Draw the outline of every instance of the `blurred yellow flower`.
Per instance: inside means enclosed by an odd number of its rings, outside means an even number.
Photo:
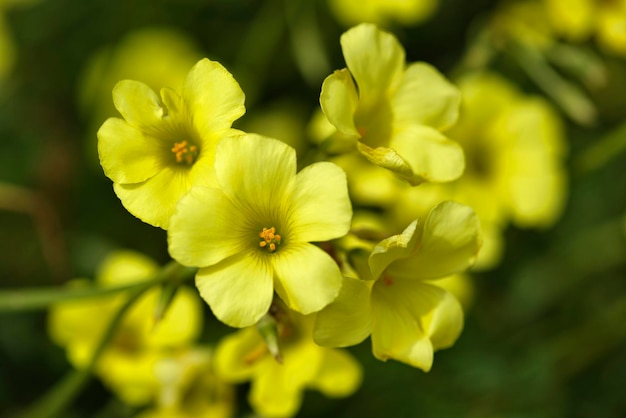
[[[195,187],[181,199],[168,231],[169,251],[173,258],[184,265],[201,267],[196,276],[196,286],[219,320],[234,327],[245,327],[256,323],[269,309],[275,290],[289,307],[307,315],[319,310],[335,299],[341,285],[341,273],[335,261],[324,251],[310,243],[331,240],[345,235],[349,229],[352,212],[344,173],[339,167],[328,162],[315,163],[296,173],[296,155],[294,149],[278,140],[251,134],[223,139],[217,147],[215,166],[218,188]]]
[[[233,386],[220,380],[214,373],[213,356],[211,348],[198,346],[159,360],[155,366],[155,373],[160,386],[156,398],[156,406],[141,413],[137,418],[228,418],[234,416],[235,391]]]
[[[155,373],[155,364],[175,350],[185,348],[198,337],[202,326],[202,313],[200,300],[190,288],[179,288],[166,314],[157,325],[154,321],[154,310],[159,297],[158,289],[149,291],[136,302],[124,317],[112,340],[102,354],[95,367],[94,373],[115,393],[128,404],[143,404],[154,398],[159,387],[159,382]],[[87,365],[115,313],[126,300],[125,292],[113,295],[84,300],[60,303],[52,307],[49,314],[48,330],[53,341],[67,350],[68,359],[73,366],[79,369]],[[100,266],[96,279],[96,284],[105,287],[141,282],[153,276],[158,270],[158,266],[147,257],[130,251],[117,251],[107,257]],[[84,286],[89,282],[84,279],[70,282],[70,286]]]
[[[329,7],[340,23],[349,26],[364,22],[374,23],[379,25],[386,26],[395,21],[407,26],[413,25],[424,21],[431,17],[438,5],[438,0],[328,0]]]
[[[556,33],[570,41],[577,42],[584,41],[595,35],[600,46],[609,52],[626,56],[626,0],[571,0],[566,2],[559,0],[544,0],[548,17]]]
[[[458,301],[442,287],[433,285],[430,281],[463,271],[473,264],[480,247],[479,222],[471,208],[452,202],[444,202],[434,207],[424,222],[414,221],[400,234],[389,237],[376,245],[366,261],[355,256],[355,269],[359,277],[346,276],[337,300],[318,313],[314,331],[314,338],[317,343],[326,346],[342,347],[358,344],[371,334],[373,355],[380,360],[395,359],[426,371],[430,370],[435,350],[451,346],[460,334],[463,324],[463,312]]]
[[[476,263],[476,268],[489,268],[498,263],[502,252],[502,230],[510,221],[520,227],[548,228],[559,218],[565,203],[567,188],[567,178],[564,165],[565,143],[562,123],[559,116],[545,100],[539,97],[523,95],[515,86],[495,74],[482,73],[464,76],[459,82],[463,97],[461,117],[451,133],[463,147],[466,155],[466,171],[461,178],[452,183],[440,185],[422,185],[419,190],[406,190],[400,195],[391,211],[391,218],[400,223],[408,222],[414,213],[424,213],[438,201],[449,199],[471,206],[480,218],[485,244]]]
[[[212,186],[214,182],[213,168],[215,147],[222,138],[234,132],[230,125],[244,113],[244,94],[230,73],[221,64],[204,58],[194,65],[187,75],[181,97],[171,88],[161,88],[160,97],[148,86],[138,81],[124,80],[117,83],[113,91],[113,99],[116,107],[125,119],[108,118],[98,132],[98,150],[101,164],[105,173],[114,183],[114,190],[124,206],[130,213],[149,224],[166,229],[177,202],[194,185]]]
[[[317,390],[329,397],[347,397],[359,388],[362,377],[360,365],[347,351],[321,347],[314,343],[311,337],[314,316],[303,316],[295,312],[282,309],[277,314],[278,332],[282,355],[282,364],[278,362],[268,351],[264,342],[256,328],[246,328],[226,337],[220,342],[216,350],[215,359],[216,374],[227,381],[238,382],[251,381],[249,401],[255,412],[263,416],[280,418],[295,416],[300,408],[304,390],[309,389]]]
[[[157,92],[163,85],[178,91],[182,90],[187,72],[203,56],[192,39],[174,29],[162,27],[154,27],[135,30],[129,33],[116,44],[107,46],[97,51],[90,57],[81,73],[77,88],[79,107],[89,124],[84,146],[90,162],[97,166],[98,160],[96,141],[96,133],[103,120],[118,115],[111,98],[111,92],[118,80],[140,80]]]
[[[454,180],[462,174],[464,166],[463,151],[457,143],[448,139],[443,133],[456,122],[460,100],[458,89],[445,79],[434,67],[422,62],[414,63],[405,68],[405,51],[393,35],[380,30],[372,24],[360,24],[341,35],[341,44],[347,68],[336,71],[324,80],[320,97],[320,105],[327,118],[340,134],[350,139],[356,149],[373,163],[389,170],[413,185],[426,181],[444,182]]]

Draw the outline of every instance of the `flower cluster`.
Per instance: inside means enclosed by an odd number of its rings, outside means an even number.
[[[426,214],[407,207],[405,225],[384,221],[390,212],[365,213],[359,198],[360,183],[342,157],[381,172],[403,189],[430,182],[447,182],[460,178],[466,164],[462,146],[447,137],[458,119],[460,91],[431,65],[421,62],[406,65],[404,50],[395,37],[371,24],[362,24],[347,31],[340,39],[347,67],[328,76],[322,86],[320,98],[326,133],[314,139],[318,146],[318,158],[305,164],[292,146],[272,137],[234,129],[231,125],[244,114],[244,94],[232,75],[220,64],[205,58],[196,63],[186,76],[181,93],[165,87],[158,94],[140,81],[122,80],[113,89],[113,102],[123,118],[108,118],[97,133],[100,162],[124,208],[142,221],[167,231],[169,255],[182,266],[194,268],[196,289],[219,321],[242,330],[224,338],[212,354],[198,354],[194,339],[179,339],[182,347],[170,347],[167,361],[152,359],[151,388],[135,398],[137,404],[159,396],[154,416],[165,410],[182,412],[181,393],[189,387],[192,371],[207,366],[219,381],[234,383],[251,380],[250,402],[256,413],[285,418],[298,412],[304,389],[315,389],[331,397],[350,395],[361,382],[361,367],[343,347],[354,345],[371,336],[373,355],[380,360],[394,359],[426,371],[431,370],[434,351],[453,345],[463,327],[463,308],[441,279],[463,272],[474,263],[482,243],[478,218],[470,207],[451,201],[432,202]],[[80,333],[81,337],[53,325],[55,340],[68,347],[71,357],[88,333]],[[78,309],[69,305],[53,311],[52,324],[58,324],[64,309]],[[97,370],[114,370],[115,361],[103,362]],[[179,314],[175,299],[167,311],[170,316]],[[132,353],[143,352],[143,343],[134,341]],[[187,318],[178,321],[191,326]]]

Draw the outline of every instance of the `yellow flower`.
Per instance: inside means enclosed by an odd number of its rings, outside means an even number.
[[[480,218],[485,243],[475,267],[488,268],[497,264],[501,257],[503,243],[502,231],[511,222],[520,227],[546,228],[554,224],[563,210],[567,189],[567,179],[564,165],[565,141],[561,120],[552,107],[540,97],[524,95],[506,80],[494,74],[482,73],[464,76],[458,83],[463,95],[461,118],[451,132],[463,147],[466,155],[466,169],[462,178],[450,183],[441,185],[425,184],[418,190],[406,190],[397,196],[391,217],[401,224],[409,221],[417,213],[426,213],[435,202],[448,199],[471,206]]]
[[[343,347],[360,343],[371,334],[373,353],[376,358],[384,361],[391,358],[428,371],[432,366],[434,350],[451,346],[461,332],[463,321],[463,313],[459,302],[440,286],[433,285],[430,281],[463,271],[473,263],[480,247],[479,226],[478,220],[471,208],[452,202],[445,202],[436,206],[429,214],[423,224],[415,220],[402,233],[383,240],[373,249],[367,260],[358,256],[352,261],[360,278],[346,276],[337,300],[318,313],[314,331],[314,341],[325,346]]]
[[[218,378],[214,372],[214,357],[210,348],[198,346],[187,349],[170,357],[163,357],[155,366],[155,374],[159,383],[159,390],[156,397],[156,406],[141,413],[137,418],[228,418],[234,415],[235,392],[234,387]]]
[[[216,374],[226,380],[234,382],[252,381],[248,400],[257,414],[269,417],[290,417],[296,415],[300,407],[305,389],[313,389],[318,390],[328,397],[344,397],[353,393],[360,385],[362,372],[359,364],[347,351],[321,347],[315,344],[311,338],[313,322],[313,316],[303,316],[291,311],[281,311],[277,319],[279,340],[282,353],[282,364],[278,362],[268,351],[256,328],[247,328],[228,336],[221,341],[216,350],[215,359]]]
[[[275,290],[289,307],[306,315],[319,310],[336,298],[342,279],[338,266],[328,254],[310,242],[331,240],[345,235],[349,229],[352,212],[347,190],[345,175],[337,165],[326,162],[312,164],[296,174],[296,157],[294,149],[277,140],[249,134],[223,139],[216,150],[215,174],[219,188],[194,187],[180,202],[168,229],[169,251],[173,258],[184,265],[201,267],[196,276],[196,284],[202,296],[220,320],[231,326],[242,327],[256,323],[268,310]]]
[[[339,21],[344,25],[349,26],[363,22],[368,22],[383,25],[387,25],[392,21],[396,21],[407,26],[422,22],[430,18],[435,11],[438,5],[438,0],[329,0],[329,5],[331,10]]]
[[[230,73],[219,63],[202,58],[187,74],[181,97],[169,88],[160,89],[160,97],[146,85],[137,81],[123,80],[116,85],[113,92],[115,106],[125,119],[109,118],[98,131],[98,148],[101,164],[105,173],[114,183],[114,190],[127,210],[146,223],[166,229],[177,202],[195,184],[212,186],[215,147],[222,137],[233,133],[231,124],[244,113],[244,94]]]
[[[154,397],[159,386],[154,368],[158,361],[175,349],[185,347],[199,336],[202,325],[202,314],[200,300],[189,288],[180,288],[165,315],[158,324],[154,324],[154,310],[159,297],[158,290],[148,292],[138,300],[126,314],[114,336],[97,363],[94,372],[113,391],[128,404],[144,404]],[[125,292],[116,295],[61,303],[51,307],[49,318],[49,332],[53,341],[67,350],[68,361],[76,368],[83,368],[89,361],[114,315],[127,298]],[[105,287],[139,282],[149,278],[158,271],[158,266],[145,256],[129,251],[118,251],[106,258],[100,267],[96,281],[98,285]],[[88,280],[71,281],[71,286],[84,286]]]
[[[442,133],[453,125],[457,119],[460,96],[458,90],[433,67],[423,62],[413,63],[405,68],[405,51],[393,35],[379,30],[373,24],[360,24],[341,35],[341,45],[348,68],[336,71],[324,80],[320,97],[321,108],[328,119],[341,135],[351,138],[357,149],[373,163],[390,170],[413,185],[426,181],[443,182],[453,180],[462,174],[465,165],[461,147]]]

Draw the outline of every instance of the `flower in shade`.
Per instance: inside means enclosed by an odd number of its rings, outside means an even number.
[[[108,118],[98,132],[98,148],[100,161],[105,173],[114,183],[114,191],[128,211],[146,223],[166,229],[177,202],[195,184],[212,185],[215,148],[220,139],[234,132],[231,128],[232,123],[245,113],[244,94],[230,73],[221,64],[204,58],[194,65],[187,75],[181,95],[168,88],[161,89],[160,96],[143,83],[129,80],[120,81],[113,90],[113,98],[116,108],[124,118]]]
[[[400,234],[389,237],[376,245],[367,259],[358,257],[353,261],[357,277],[346,276],[339,296],[333,303],[318,313],[314,331],[314,338],[317,343],[326,346],[342,347],[358,344],[371,334],[373,355],[380,360],[394,359],[428,371],[432,366],[434,350],[450,347],[461,333],[463,322],[463,311],[458,301],[448,292],[431,281],[463,271],[473,264],[480,247],[479,221],[471,208],[452,202],[443,202],[432,209],[423,224],[415,220]]]
[[[340,270],[332,257],[317,246],[310,243],[331,240],[345,235],[349,229],[352,212],[344,172],[336,165],[326,162],[312,164],[296,174],[296,157],[294,149],[278,140],[250,134],[224,138],[217,147],[215,165],[217,188],[194,187],[179,203],[168,230],[169,252],[181,264],[200,268],[196,276],[196,284],[202,296],[220,320],[231,326],[242,327],[254,324],[268,311],[275,290],[289,307],[304,314],[320,310],[337,296],[342,280]]]
[[[360,24],[341,35],[341,44],[347,68],[336,71],[324,80],[320,97],[321,108],[328,119],[341,136],[351,138],[359,152],[373,163],[390,170],[413,185],[426,181],[443,182],[454,180],[462,174],[464,167],[464,158],[462,148],[443,134],[457,120],[460,97],[458,89],[445,79],[434,67],[422,62],[413,63],[405,67],[405,51],[393,35],[380,30],[372,24]]]
[[[280,313],[277,319],[278,340],[282,351],[282,363],[278,362],[269,352],[256,327],[250,327],[239,331],[224,338],[218,345],[215,355],[215,372],[223,380],[235,383],[251,381],[249,401],[255,412],[263,416],[280,418],[295,416],[300,408],[305,389],[317,390],[329,397],[345,397],[357,390],[361,382],[362,374],[361,368],[357,361],[345,350],[321,347],[314,343],[311,337],[314,319],[313,315],[303,316],[292,311],[285,310]]]

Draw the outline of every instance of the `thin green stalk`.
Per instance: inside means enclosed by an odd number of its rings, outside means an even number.
[[[58,287],[60,286],[41,288],[28,288],[13,290],[0,291],[0,313],[5,312],[15,312],[31,310],[45,309],[53,304],[72,300],[105,296],[114,293],[140,288],[144,286],[148,283],[153,284],[157,284],[172,279],[172,275],[181,276],[191,276],[193,270],[182,266],[174,261],[167,265],[151,279],[126,285],[111,287],[105,287],[93,286],[78,288]]]

